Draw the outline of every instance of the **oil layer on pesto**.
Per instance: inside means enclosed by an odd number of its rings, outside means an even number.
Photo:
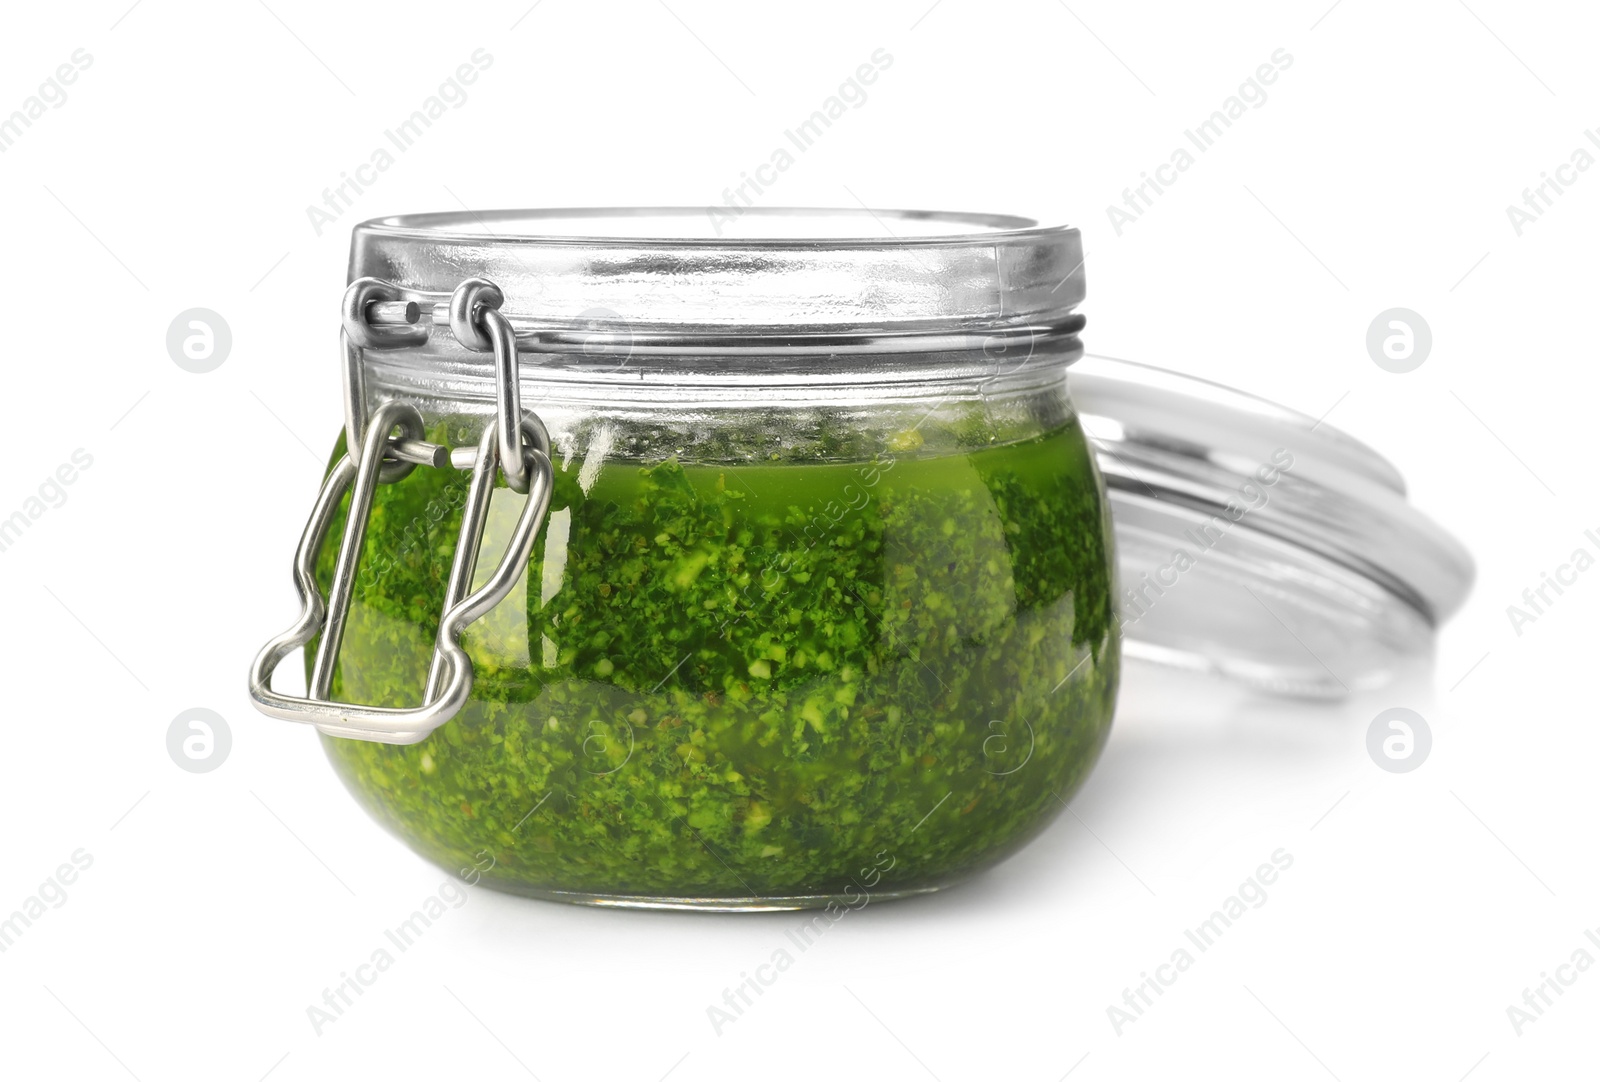
[[[470,704],[425,742],[408,747],[326,738],[338,773],[378,820],[426,857],[452,870],[494,862],[484,881],[505,890],[607,897],[737,899],[843,896],[870,881],[874,894],[934,887],[1002,858],[1044,827],[1089,771],[1108,732],[1118,667],[1112,608],[1110,533],[1097,477],[1081,431],[1073,423],[1030,439],[938,456],[884,449],[868,461],[731,465],[611,460],[592,478],[558,465],[551,514],[522,585],[464,637],[477,674]],[[338,698],[398,706],[419,702],[468,479],[458,471],[423,468],[378,492],[333,690]],[[480,566],[491,567],[523,498],[498,490]],[[326,589],[336,542],[330,541],[318,568]]]

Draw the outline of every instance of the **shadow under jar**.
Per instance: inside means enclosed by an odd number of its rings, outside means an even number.
[[[354,232],[351,278],[385,283],[354,303],[356,319],[395,322],[411,340],[351,350],[353,415],[333,460],[384,402],[414,406],[425,440],[467,461],[506,404],[491,355],[453,335],[449,315],[465,278],[484,277],[515,340],[520,405],[549,430],[549,512],[508,593],[460,635],[470,666],[470,695],[445,723],[404,743],[324,735],[328,756],[349,788],[379,822],[430,861],[504,891],[573,902],[728,910],[851,904],[936,890],[1000,860],[1044,829],[1086,777],[1107,738],[1117,686],[1112,537],[1101,478],[1068,396],[1065,368],[1081,354],[1082,253],[1077,232],[1004,217],[758,210],[717,228],[698,211],[570,211],[408,216],[365,223]],[[330,700],[403,709],[423,700],[473,477],[446,462],[375,486],[336,653],[327,659]],[[484,518],[476,584],[492,575],[529,502],[499,475]],[[338,505],[314,563],[318,589],[331,591],[350,497]]]

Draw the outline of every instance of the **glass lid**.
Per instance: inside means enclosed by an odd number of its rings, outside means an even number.
[[[1125,361],[1088,355],[1068,371],[1072,394],[1106,480],[1115,526],[1125,653],[1130,657],[1225,676],[1280,694],[1333,698],[1384,684],[1406,660],[1430,653],[1435,629],[1464,602],[1474,575],[1472,558],[1456,540],[1408,503],[1403,480],[1394,467],[1368,446],[1315,419],[1220,385]]]

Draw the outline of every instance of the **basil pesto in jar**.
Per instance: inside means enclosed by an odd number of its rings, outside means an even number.
[[[938,889],[1002,859],[1047,826],[1086,777],[1108,735],[1118,679],[1111,530],[1100,476],[1067,394],[1065,367],[1080,354],[1081,253],[1076,232],[1015,219],[900,213],[887,243],[871,217],[844,212],[754,212],[739,221],[750,237],[714,237],[695,211],[590,211],[394,218],[358,226],[346,307],[348,422],[301,558],[312,593],[298,641],[308,640],[309,698],[257,694],[269,712],[318,725],[334,768],[377,821],[427,859],[515,894],[601,904],[759,910],[895,897]]]

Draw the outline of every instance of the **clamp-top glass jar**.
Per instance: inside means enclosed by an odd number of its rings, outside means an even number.
[[[934,890],[999,860],[1044,828],[1087,775],[1107,736],[1118,681],[1111,533],[1100,476],[1068,397],[1064,369],[1081,354],[1082,251],[1078,232],[1011,218],[895,212],[750,211],[718,237],[698,210],[420,214],[358,225],[345,304],[346,426],[295,564],[303,617],[256,660],[250,693],[265,713],[318,726],[337,772],[380,822],[428,859],[514,893],[581,902],[730,909],[849,904]],[[300,645],[308,645],[308,695],[271,691],[272,669]]]

